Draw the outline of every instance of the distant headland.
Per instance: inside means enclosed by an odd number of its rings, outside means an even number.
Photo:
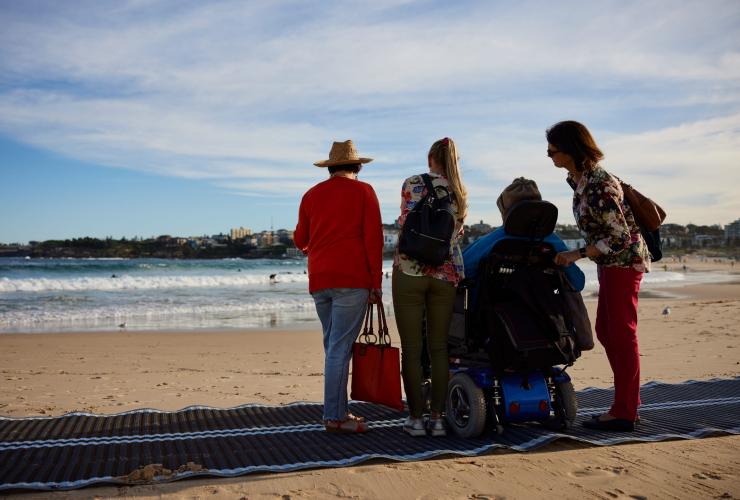
[[[15,243],[5,244],[0,242],[0,257],[61,258],[157,258],[172,259],[273,258],[302,258],[303,254],[293,244],[293,231],[282,229],[253,233],[243,227],[224,234],[184,237],[165,235],[147,238],[102,238],[84,237],[60,240],[31,241],[26,244]],[[664,253],[668,255],[701,251],[709,254],[736,257],[740,246],[740,219],[724,227],[717,225],[710,226],[669,224],[660,227]],[[462,243],[464,247],[496,228],[481,221],[466,226]],[[583,241],[575,225],[557,224],[555,232],[571,248],[578,247]],[[391,256],[397,243],[399,228],[394,224],[383,224],[385,257]]]

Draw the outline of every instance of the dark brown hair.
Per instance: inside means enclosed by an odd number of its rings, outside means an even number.
[[[598,147],[594,139],[586,127],[582,124],[576,121],[568,120],[570,121],[562,121],[549,128],[546,132],[547,141],[556,147],[559,151],[572,157],[577,169],[580,171],[593,168],[604,156],[603,152]]]
[[[328,170],[330,174],[333,174],[340,171],[344,171],[353,173],[358,174],[361,168],[361,164],[359,163],[354,164],[338,165],[328,166]]]

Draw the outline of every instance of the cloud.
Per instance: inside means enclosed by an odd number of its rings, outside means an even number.
[[[716,1],[710,9],[700,3],[650,2],[522,2],[515,4],[484,2],[319,2],[180,2],[139,1],[76,4],[42,3],[42,9],[4,3],[0,11],[0,132],[14,139],[94,164],[207,181],[230,192],[256,198],[287,193],[297,199],[304,188],[322,177],[309,164],[326,156],[330,142],[351,137],[377,161],[362,174],[374,184],[389,218],[395,209],[401,179],[424,168],[426,148],[439,136],[457,138],[470,191],[471,218],[496,219],[495,197],[516,175],[532,176],[559,206],[562,217],[569,217],[569,190],[545,156],[544,129],[558,120],[574,117],[589,124],[607,152],[607,166],[670,207],[671,220],[713,222],[732,221],[740,210],[730,181],[737,181],[740,56],[740,6],[734,1]],[[704,208],[681,202],[686,198],[716,200]]]
[[[740,214],[740,199],[737,188],[740,184],[740,113],[721,117],[691,122],[639,134],[612,137],[605,143],[611,152],[606,163],[608,167],[622,172],[625,179],[634,178],[633,183],[662,204],[669,214],[668,220],[678,222],[729,223]],[[718,214],[722,219],[708,220],[704,213]]]

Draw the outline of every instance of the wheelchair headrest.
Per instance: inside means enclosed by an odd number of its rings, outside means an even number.
[[[512,207],[507,214],[504,224],[504,229],[507,234],[513,236],[540,239],[545,237],[552,233],[557,222],[558,210],[556,206],[549,202],[545,201],[526,200],[517,203]]]

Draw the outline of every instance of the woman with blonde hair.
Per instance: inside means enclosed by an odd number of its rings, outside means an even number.
[[[394,310],[402,346],[402,368],[404,384],[410,415],[403,427],[403,431],[413,436],[427,435],[422,416],[424,406],[422,392],[422,325],[426,312],[426,331],[432,373],[430,435],[435,436],[446,436],[442,415],[446,395],[448,376],[447,336],[452,315],[457,284],[464,278],[463,260],[459,244],[467,211],[467,192],[462,182],[455,143],[450,137],[435,141],[428,153],[428,173],[409,177],[404,181],[402,189],[401,213],[398,222],[402,231],[407,218],[418,202],[427,196],[429,182],[439,198],[449,195],[451,211],[454,217],[454,228],[451,235],[449,252],[443,263],[438,265],[425,264],[401,252],[397,245],[394,259],[392,283]]]

